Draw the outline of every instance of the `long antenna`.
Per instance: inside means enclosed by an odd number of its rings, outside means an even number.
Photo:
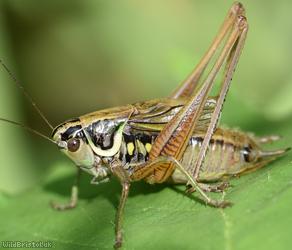
[[[41,137],[55,144],[58,144],[55,141],[41,133],[31,128],[19,123],[8,119],[2,118],[0,118],[0,121],[6,122],[23,128],[28,131]]]
[[[23,93],[24,95],[34,108],[45,122],[51,129],[52,131],[53,129],[53,127],[45,116],[40,110],[32,98],[24,88],[23,86],[17,79],[14,75],[9,69],[4,62],[0,59],[0,62],[3,67],[5,70],[7,72],[14,82],[19,88]],[[17,124],[19,125],[18,122]],[[8,121],[7,119],[6,121]],[[22,127],[24,127],[23,125]]]

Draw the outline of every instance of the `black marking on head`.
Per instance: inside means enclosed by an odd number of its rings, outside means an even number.
[[[68,128],[64,133],[62,133],[61,137],[62,141],[66,141],[73,136],[71,135],[73,134],[78,130],[80,130],[81,133],[81,127],[82,129],[81,125],[76,125],[76,126]],[[76,136],[79,137],[81,136]]]
[[[77,131],[77,130],[81,130],[82,126],[81,128],[81,125],[75,125],[77,126],[70,127],[63,133],[61,135],[61,139],[62,141],[66,141],[71,137],[73,136],[71,135]]]
[[[80,119],[78,118],[72,118],[74,119],[70,119],[65,122],[66,123],[73,123],[80,122]]]
[[[80,122],[80,119],[78,118],[74,118],[70,120],[68,120],[54,128],[54,131],[53,129],[51,137],[55,137],[54,136],[59,129],[64,126],[68,123],[75,123]]]
[[[56,133],[60,128],[64,126],[64,124],[61,124],[57,126],[57,128],[56,126],[52,132],[51,137],[54,137]]]

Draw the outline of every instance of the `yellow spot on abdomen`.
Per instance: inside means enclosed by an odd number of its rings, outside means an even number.
[[[133,143],[131,142],[127,144],[127,150],[129,155],[133,155],[133,154],[135,147]]]
[[[147,152],[149,153],[151,149],[152,145],[150,143],[146,143],[145,147]]]

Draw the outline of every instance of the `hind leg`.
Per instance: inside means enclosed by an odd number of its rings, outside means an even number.
[[[229,187],[230,187],[230,183],[228,182],[219,182],[217,183],[212,183],[214,184],[206,183],[198,183],[199,186],[203,191],[208,192],[214,192],[218,193],[223,192]],[[188,185],[187,186],[186,193],[192,193],[196,191],[192,186]]]

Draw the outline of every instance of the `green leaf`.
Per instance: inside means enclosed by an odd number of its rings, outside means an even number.
[[[292,153],[251,174],[232,180],[232,187],[226,193],[225,198],[233,202],[233,207],[224,209],[211,208],[198,201],[198,193],[187,197],[182,186],[157,185],[153,186],[141,182],[132,184],[131,194],[126,207],[124,229],[124,249],[253,249],[285,249],[287,245],[292,244],[291,233],[292,179]],[[48,204],[52,200],[62,202],[68,201],[70,187],[74,180],[73,167],[67,162],[62,162],[57,163],[42,184],[30,191],[14,197],[0,196],[0,213],[2,226],[0,230],[1,240],[40,241],[51,241],[56,249],[111,249],[114,241],[114,219],[120,193],[120,185],[115,181],[94,186],[89,184],[89,176],[83,176],[82,181],[80,199],[78,207],[72,211],[58,212],[51,209]],[[285,140],[292,141],[291,127],[284,124],[272,132],[285,134]],[[212,194],[212,196],[220,199],[222,195]],[[273,148],[282,146],[280,141]]]

